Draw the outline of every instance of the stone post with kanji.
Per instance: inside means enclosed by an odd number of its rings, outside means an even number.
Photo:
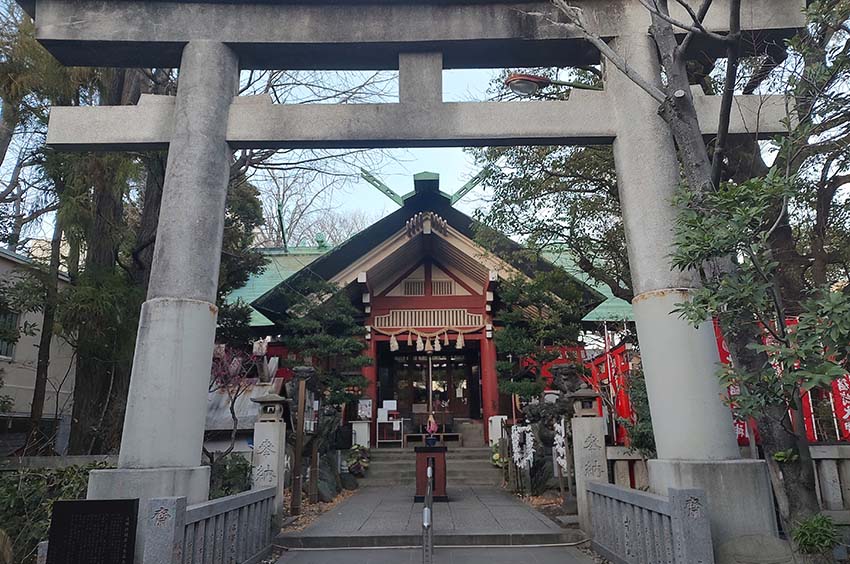
[[[286,425],[283,419],[282,406],[286,399],[278,395],[270,394],[253,400],[260,405],[259,415],[254,427],[254,446],[252,462],[253,479],[252,484],[253,489],[260,489],[270,487],[276,487],[276,494],[274,504],[274,514],[282,515],[284,505],[283,492],[285,485]]]
[[[605,444],[605,428],[604,419],[600,417],[578,417],[571,420],[576,488],[576,494],[580,527],[587,535],[592,533],[589,498],[586,489],[589,482],[595,481],[608,483],[608,477]]]

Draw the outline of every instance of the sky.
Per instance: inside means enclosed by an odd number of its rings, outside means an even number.
[[[377,176],[398,194],[402,195],[413,190],[413,174],[425,171],[439,173],[441,190],[451,195],[480,171],[473,163],[473,159],[460,148],[427,148],[423,149],[399,149],[390,151],[394,159],[387,159]],[[486,92],[491,80],[500,71],[488,69],[470,70],[448,70],[443,73],[444,102],[478,101],[487,99]],[[336,196],[341,210],[363,209],[378,218],[389,214],[398,209],[397,205],[367,182],[360,180],[354,182]],[[470,215],[482,204],[483,193],[479,188],[471,192],[455,205],[458,209]]]

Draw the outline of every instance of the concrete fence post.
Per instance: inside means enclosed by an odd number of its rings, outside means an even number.
[[[714,557],[709,516],[704,491],[694,489],[681,489],[669,488],[669,498],[673,545],[676,552],[675,562],[693,564],[714,564]]]
[[[143,525],[145,531],[142,564],[178,564],[182,562],[182,557],[187,501],[186,497],[168,497],[164,498],[154,498],[149,501],[147,511],[142,516],[144,520]]]

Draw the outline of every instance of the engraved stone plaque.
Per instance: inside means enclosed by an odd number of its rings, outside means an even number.
[[[133,564],[135,546],[136,526],[139,500],[135,499],[127,500],[100,500],[58,501],[54,504],[50,529],[47,559],[47,564]]]

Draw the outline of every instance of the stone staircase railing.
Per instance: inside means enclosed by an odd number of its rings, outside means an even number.
[[[669,489],[668,497],[599,482],[588,482],[587,491],[589,496],[594,550],[614,564],[636,564],[651,563],[678,564],[714,564],[714,559],[707,507],[703,491],[695,489]]]
[[[272,516],[274,508],[275,487],[269,487],[188,506],[185,497],[154,498],[150,501],[145,519],[145,540],[143,564],[256,564],[268,555],[272,548]]]

